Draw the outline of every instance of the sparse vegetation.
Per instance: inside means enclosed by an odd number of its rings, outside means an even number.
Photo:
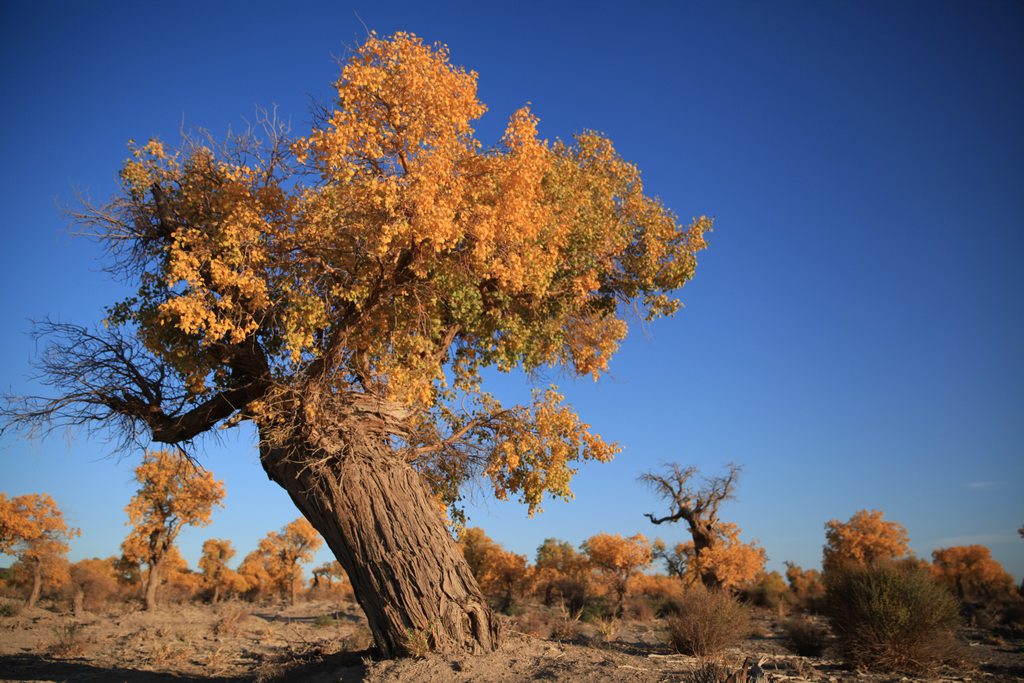
[[[956,658],[959,648],[954,632],[960,621],[956,602],[950,593],[934,581],[928,570],[913,562],[880,561],[869,565],[847,564],[831,568],[826,574],[826,612],[842,653],[853,666],[901,672],[917,673],[929,671],[938,665]]]
[[[699,657],[714,655],[742,640],[749,633],[750,617],[748,610],[724,591],[699,589],[689,590],[681,599],[675,614],[666,618],[670,642],[678,652]]]

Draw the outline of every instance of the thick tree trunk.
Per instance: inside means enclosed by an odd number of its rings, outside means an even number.
[[[702,553],[713,546],[716,541],[716,536],[711,525],[703,524],[696,524],[691,520],[690,525],[691,536],[694,542],[694,554],[697,558]],[[703,584],[706,588],[713,589],[717,589],[721,588],[722,583],[716,572],[712,568],[704,567],[700,572],[700,577]]]
[[[147,611],[155,611],[157,608],[157,591],[160,581],[160,562],[158,561],[150,565],[147,575],[144,597],[144,609]]]
[[[84,590],[81,585],[75,585],[73,599],[73,613],[75,617],[81,617],[84,613],[84,599],[85,595]]]
[[[500,629],[459,549],[444,525],[420,475],[392,452],[382,439],[365,437],[357,433],[313,448],[308,441],[273,447],[262,438],[261,461],[270,478],[284,487],[306,518],[319,531],[350,578],[357,599],[365,613],[380,653],[386,657],[405,655],[422,644],[434,650],[448,652],[481,652],[496,649]]]
[[[26,605],[29,609],[33,608],[36,604],[41,594],[42,572],[41,562],[37,559],[32,562],[32,576],[33,580],[31,592]]]

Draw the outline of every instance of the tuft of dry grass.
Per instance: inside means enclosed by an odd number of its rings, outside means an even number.
[[[46,649],[49,654],[60,657],[71,657],[85,655],[87,648],[87,642],[84,637],[82,624],[71,622],[54,627],[55,639]]]
[[[678,652],[699,657],[714,655],[742,640],[750,631],[750,618],[747,608],[740,604],[725,592],[712,590],[694,589],[686,593],[679,601],[677,614],[666,619],[670,642]]]
[[[222,636],[231,637],[239,634],[245,621],[251,616],[251,610],[247,607],[240,605],[231,605],[223,609],[220,618],[212,625],[211,630],[215,636]]]

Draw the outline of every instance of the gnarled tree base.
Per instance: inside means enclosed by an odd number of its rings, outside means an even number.
[[[357,599],[365,613],[381,654],[386,657],[406,655],[424,648],[444,652],[483,652],[495,650],[499,641],[499,625],[485,601],[465,559],[446,528],[418,473],[385,445],[369,440],[357,444],[348,439],[342,452],[328,453],[304,443],[273,447],[264,442],[260,459],[268,475],[286,490],[307,519],[319,531],[350,578]]]

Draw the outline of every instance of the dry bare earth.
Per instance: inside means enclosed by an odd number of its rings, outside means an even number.
[[[517,631],[530,623],[533,631],[544,632],[546,614],[534,607],[528,617],[508,623],[509,640],[500,651],[483,657],[441,657],[373,662],[369,655],[369,633],[356,605],[309,602],[290,607],[258,607],[242,604],[172,607],[154,614],[135,612],[91,614],[80,619],[39,609],[0,619],[0,681],[313,681],[368,681],[372,683],[414,682],[419,683],[534,681],[686,681],[699,662],[694,658],[671,653],[660,621],[619,623],[613,635],[590,624],[574,624],[577,633],[570,639],[545,639]],[[971,664],[918,679],[847,671],[835,659],[796,657],[785,646],[778,620],[765,612],[756,616],[754,635],[721,657],[725,665],[737,668],[745,657],[764,658],[764,667],[773,681],[976,681],[1024,680],[1024,640],[1009,640],[978,630],[964,632]]]

